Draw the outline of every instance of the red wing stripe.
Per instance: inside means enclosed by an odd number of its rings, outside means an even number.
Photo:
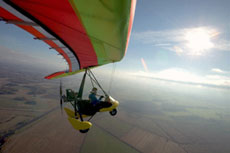
[[[56,47],[63,46],[64,46],[59,40],[45,39],[42,40],[53,48],[56,48],[58,49],[55,49],[64,57],[67,62],[69,66],[69,69],[70,73],[73,69],[75,71],[79,69],[79,65],[78,61],[73,53],[68,49],[66,49],[58,48]],[[33,21],[23,15],[7,4],[2,1],[0,3],[0,17],[5,20],[12,20],[16,22],[23,22],[23,21],[27,22],[34,23]],[[53,38],[55,37],[51,35],[42,28],[41,27],[24,25],[18,24],[15,23],[15,25],[23,29],[38,38]],[[2,8],[3,7],[5,8]],[[5,10],[6,9],[8,10]]]
[[[98,64],[96,54],[89,38],[84,28],[79,19],[68,0],[50,0],[46,1],[36,0],[12,0],[9,2],[23,10],[25,15],[29,17],[44,28],[46,30],[57,38],[69,48],[77,57],[79,59],[80,67],[81,68],[87,67]]]
[[[66,73],[65,71],[60,71],[62,72],[56,72],[50,75],[45,77],[45,79],[52,79],[52,78],[60,75]]]

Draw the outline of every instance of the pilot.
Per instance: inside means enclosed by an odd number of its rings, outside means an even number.
[[[98,100],[96,96],[97,94],[97,88],[94,87],[91,91],[89,97],[90,100],[92,105],[94,106],[98,105],[101,101],[101,100],[103,97],[102,95]]]
[[[103,102],[102,103],[101,99],[104,98],[104,96],[100,96],[100,97],[98,100],[96,96],[97,96],[97,88],[94,87],[91,91],[90,96],[89,94],[89,98],[91,102],[91,104],[95,107],[93,108],[97,110],[98,111],[100,110],[98,109],[109,107],[113,105],[109,102],[105,102],[107,101]]]

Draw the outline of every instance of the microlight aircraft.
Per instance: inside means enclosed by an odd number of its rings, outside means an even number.
[[[77,130],[84,133],[88,131],[92,125],[89,121],[84,121],[84,117],[91,116],[96,113],[90,113],[86,111],[87,105],[89,105],[89,100],[84,100],[82,96],[86,75],[103,91],[105,97],[105,101],[110,102],[111,106],[106,108],[102,108],[97,112],[109,111],[111,115],[115,115],[117,111],[118,102],[105,92],[90,69],[107,64],[120,61],[124,56],[127,49],[133,21],[136,3],[136,0],[54,0],[0,0],[0,20],[8,24],[13,24],[23,29],[33,35],[35,40],[41,40],[50,46],[50,49],[54,49],[65,59],[69,66],[68,70],[57,72],[45,77],[47,79],[56,79],[84,72],[84,74],[79,91],[76,95],[71,89],[66,89],[66,95],[62,95],[62,84],[60,84],[60,103],[62,107],[63,102],[68,102],[72,104],[73,110],[65,108],[69,120],[72,126]]]

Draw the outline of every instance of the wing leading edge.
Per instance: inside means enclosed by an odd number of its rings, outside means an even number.
[[[45,77],[46,79],[50,79],[62,77],[75,74],[82,71],[84,68],[103,65],[108,63],[120,61],[123,57],[127,48],[134,15],[136,0],[115,0],[110,2],[98,0],[68,0],[70,1],[62,0],[51,0],[47,1],[35,0],[4,0],[0,2],[0,19],[7,23],[15,25],[34,35],[34,39],[41,40],[48,44],[50,49],[54,49],[61,54],[69,65],[69,70],[57,72]]]

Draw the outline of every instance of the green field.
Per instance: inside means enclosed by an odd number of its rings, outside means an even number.
[[[98,126],[104,128],[102,129],[106,129],[118,137],[120,137],[127,133],[128,132],[132,129],[132,126],[128,123],[120,120],[111,116],[103,118],[101,120],[97,120],[96,122],[96,126],[97,124]],[[103,115],[107,115],[109,114],[105,114]]]
[[[104,152],[109,153],[117,153],[121,152],[130,153],[137,153],[137,151],[121,141],[108,133],[105,131],[95,126],[94,125],[87,135],[85,139],[85,142],[82,147],[81,152],[82,153],[100,153]]]

